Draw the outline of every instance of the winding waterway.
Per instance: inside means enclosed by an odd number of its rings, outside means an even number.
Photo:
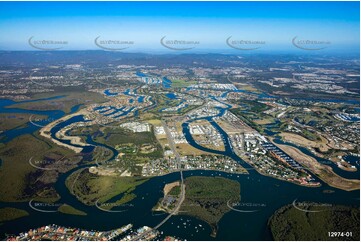
[[[206,223],[192,217],[179,215],[173,217],[159,229],[168,235],[172,235],[189,240],[264,240],[271,239],[267,224],[268,219],[274,211],[284,205],[292,203],[296,199],[300,201],[308,201],[324,203],[350,205],[359,206],[359,190],[350,192],[330,187],[323,182],[321,187],[313,188],[300,186],[262,175],[251,169],[247,175],[238,175],[212,171],[187,171],[183,173],[185,178],[196,175],[201,176],[221,176],[237,181],[241,184],[241,191],[242,203],[248,204],[237,208],[244,210],[257,210],[257,212],[245,213],[230,211],[220,220],[218,233],[216,238],[210,237],[211,229]],[[120,227],[132,222],[136,228],[143,225],[154,226],[164,219],[167,214],[154,214],[151,209],[163,195],[162,191],[165,183],[173,182],[180,179],[179,173],[174,173],[159,177],[155,177],[137,187],[134,192],[137,196],[134,200],[121,208],[125,212],[117,213],[111,213],[100,210],[94,206],[87,206],[78,201],[65,186],[65,181],[68,176],[79,169],[86,168],[90,165],[82,165],[60,175],[55,185],[55,189],[61,197],[57,203],[65,203],[85,212],[86,216],[67,215],[57,212],[49,214],[36,211],[30,208],[28,202],[10,203],[0,203],[1,207],[9,206],[23,209],[29,212],[30,216],[7,222],[0,225],[1,238],[6,233],[17,233],[52,223],[67,226],[99,230],[108,230]],[[247,168],[251,168],[248,164],[242,161],[232,150],[227,135],[211,117],[200,118],[209,121],[222,135],[226,151],[217,151],[200,146],[193,140],[188,127],[190,123],[197,119],[190,120],[182,125],[183,132],[188,142],[194,147],[211,153],[223,155],[233,158],[243,166]],[[53,135],[57,130],[73,122],[83,121],[81,117],[76,116],[72,120],[64,122],[51,131]],[[92,145],[100,145],[88,137],[87,142]],[[219,108],[220,112],[218,116],[222,115],[229,106],[225,108]],[[103,146],[113,151],[113,159],[116,151],[104,143]],[[27,113],[33,113],[33,111],[20,110]],[[86,147],[83,151],[91,151],[90,148]],[[39,126],[31,131],[38,131]],[[334,192],[324,192],[330,189]],[[20,136],[21,132],[15,136]],[[64,115],[60,113],[60,117]]]

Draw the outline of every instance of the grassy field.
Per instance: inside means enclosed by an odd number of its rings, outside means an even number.
[[[320,205],[312,203],[307,203],[310,205],[303,204],[302,209],[314,211],[319,210],[323,210],[320,212],[307,212],[301,211],[290,205],[283,207],[275,212],[275,213],[270,219],[268,224],[272,233],[273,239],[279,241],[289,240],[294,241],[306,241],[310,240],[317,241],[321,241],[338,240],[343,241],[348,240],[359,241],[360,237],[360,222],[359,217],[361,209],[342,206],[323,207]],[[330,237],[328,232],[332,231],[339,232],[352,232],[352,236]]]
[[[172,85],[171,83],[172,88],[179,88],[186,87],[190,85],[197,84],[197,82],[195,81],[190,81],[179,79],[174,79],[176,80],[172,80]]]
[[[27,216],[30,214],[24,210],[19,209],[15,208],[7,207],[3,207],[5,208],[0,208],[0,222],[3,222],[12,220],[26,216]]]
[[[190,145],[185,143],[180,143],[182,144],[176,144],[176,148],[179,154],[183,156],[188,155],[196,155],[211,154],[211,153],[206,152],[193,147],[193,146]]]
[[[161,126],[161,120],[159,119],[150,119],[148,120],[147,121],[147,122],[155,126]]]
[[[194,176],[188,178],[185,180],[186,192],[185,199],[180,210],[185,211],[184,213],[191,216],[194,216],[210,224],[212,228],[212,236],[215,236],[217,232],[217,223],[223,216],[226,213],[230,210],[227,205],[227,201],[238,202],[240,199],[240,185],[238,182],[228,179],[220,177],[212,178],[214,177],[202,177]],[[169,192],[172,194],[178,194],[178,188],[176,187]]]
[[[145,179],[133,177],[124,177],[104,176],[100,176],[93,174],[89,173],[87,168],[80,173],[76,172],[69,176],[66,181],[66,185],[73,194],[77,196],[78,200],[87,205],[94,205],[98,199],[100,204],[106,202],[110,199],[120,194],[123,194],[123,196],[118,202],[118,204],[123,203],[129,202],[135,198],[135,194],[132,193],[136,187],[143,183],[149,179]],[[77,179],[74,184],[75,177],[77,177]]]
[[[256,120],[254,122],[260,125],[263,125],[273,123],[275,122],[275,119],[270,117],[268,118],[267,118]]]

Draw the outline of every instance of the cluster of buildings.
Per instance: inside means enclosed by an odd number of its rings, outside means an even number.
[[[124,92],[125,94],[118,95],[118,93],[108,93],[107,97],[112,100],[108,102],[100,104],[92,104],[87,107],[88,114],[88,118],[98,124],[107,124],[114,121],[126,118],[134,114],[139,110],[148,107],[153,104],[151,100],[150,101],[150,96],[135,95],[130,89]],[[96,90],[95,91],[101,92],[104,90]]]
[[[142,172],[142,176],[159,176],[174,172],[181,170],[209,170],[220,171],[230,173],[241,174],[246,173],[245,169],[234,160],[230,158],[222,156],[208,155],[201,156],[181,156],[179,162],[174,158],[164,158],[152,160],[143,166]]]
[[[129,123],[124,123],[120,125],[120,127],[128,129],[136,133],[139,132],[149,132],[151,131],[151,127],[150,124],[143,122],[127,122]]]
[[[163,81],[161,77],[155,77],[146,76],[142,77],[139,77],[139,80],[144,83],[150,85],[158,85],[163,83]]]
[[[175,99],[181,99],[181,102],[176,106],[162,109],[162,112],[177,112],[189,106],[198,106],[203,104],[203,101],[200,99],[190,95],[186,95],[182,93],[177,93],[177,98]]]
[[[131,229],[133,225],[129,224],[117,229],[103,232],[101,231],[86,230],[77,228],[66,227],[53,224],[34,229],[31,229],[27,232],[21,233],[15,236],[8,236],[5,240],[12,241],[19,241],[26,240],[37,241],[41,240],[62,241],[105,241],[112,240]]]
[[[189,126],[190,130],[190,132],[197,143],[201,145],[209,145],[217,147],[219,147],[223,146],[223,142],[221,134],[212,126],[209,122],[205,124],[203,123],[192,122]]]
[[[342,93],[358,94],[350,91],[340,83],[348,82],[351,77],[355,78],[356,76],[349,73],[345,70],[338,70],[330,69],[315,67],[308,67],[304,66],[304,72],[295,72],[290,68],[283,69],[282,71],[286,71],[290,72],[293,76],[293,78],[274,77],[268,80],[260,80],[258,81],[269,85],[273,87],[279,88],[287,86],[291,86],[293,88],[304,90],[308,90],[316,92],[333,93],[344,94]],[[271,68],[275,70],[279,68]]]
[[[190,119],[195,119],[204,117],[215,116],[219,114],[220,110],[211,106],[205,105],[207,106],[203,106],[195,110],[194,110],[187,114],[187,117]]]
[[[191,88],[202,89],[207,89],[224,90],[233,90],[231,91],[237,90],[237,87],[235,85],[226,83],[227,84],[219,83],[206,83],[204,84],[197,84],[191,85]]]
[[[263,136],[256,132],[251,133],[235,134],[230,136],[230,140],[235,151],[239,156],[249,161],[256,170],[265,175],[276,177],[276,178],[289,181],[303,185],[312,186],[316,186],[320,185],[308,172],[304,170],[302,166]]]
[[[53,224],[45,226],[35,229],[31,229],[27,232],[20,233],[19,235],[8,235],[6,239],[8,241],[41,241],[45,240],[56,241],[109,241],[113,240],[124,241],[149,241],[159,239],[163,232],[159,232],[159,231],[147,226],[143,226],[134,231],[132,230],[133,224],[128,224],[120,228],[104,232],[91,230],[91,231],[86,230],[77,228],[66,227]],[[163,240],[171,241],[179,240],[172,236],[165,236]]]
[[[222,95],[230,101],[238,101],[243,99],[244,100],[254,100],[258,99],[258,95],[257,93],[245,92],[228,92]]]
[[[334,117],[340,120],[348,122],[359,122],[360,120],[360,116],[359,114],[355,114],[341,113],[337,113],[339,114],[335,114]]]
[[[214,118],[217,120],[218,118],[225,121],[233,126],[237,127],[238,129],[241,128],[243,129],[248,128],[248,129],[251,128],[247,125],[234,114],[228,110],[227,109],[221,117],[218,117]]]
[[[148,241],[153,240],[160,234],[159,231],[147,226],[143,226],[132,233],[128,235],[121,239],[121,241]]]
[[[175,144],[181,144],[188,143],[183,133],[184,132],[181,132],[177,131],[176,127],[172,126],[170,128],[169,126],[170,133],[173,140]]]
[[[125,116],[133,111],[137,110],[137,108],[130,106],[127,105],[123,106],[118,106],[111,105],[107,106],[98,106],[93,109],[98,115],[96,116],[105,117],[108,119],[110,119],[115,120]]]
[[[325,119],[318,121],[316,116],[314,121],[306,124],[302,124],[295,119],[293,119],[293,124],[298,127],[294,127],[289,125],[288,129],[296,133],[302,133],[303,128],[304,129],[312,133],[316,133],[325,137],[328,141],[332,148],[339,149],[345,151],[352,150],[359,145],[360,123],[359,114],[348,114],[345,113],[341,114],[333,114],[333,118]],[[318,115],[317,111],[314,115]]]
[[[166,135],[166,134],[165,130],[163,126],[155,126],[154,129],[155,135]]]

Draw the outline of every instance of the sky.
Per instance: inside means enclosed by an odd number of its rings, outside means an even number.
[[[95,50],[104,49],[131,52],[153,52],[157,53],[182,51],[189,52],[216,52],[214,53],[261,51],[306,52],[310,50],[321,51],[335,51],[359,53],[360,33],[360,17],[359,2],[0,2],[0,50],[31,50],[54,49],[58,48],[62,50]],[[187,43],[174,43],[173,40],[184,41]]]

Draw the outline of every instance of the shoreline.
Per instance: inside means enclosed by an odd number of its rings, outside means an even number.
[[[316,151],[315,149],[320,147],[322,144],[316,145],[312,145],[307,143],[299,142],[295,139],[289,138],[292,134],[292,136],[300,135],[287,132],[282,132],[278,135],[280,136],[282,141],[287,142],[288,142],[297,146],[304,147],[318,157],[323,159],[327,159],[324,154],[321,153]],[[342,166],[337,166],[341,169],[345,171],[352,172],[358,172],[357,168],[354,168],[347,166],[340,165]],[[345,163],[348,165],[348,163],[342,158],[342,160],[337,160],[337,156],[327,158],[336,165],[339,165],[336,163],[341,162]],[[338,156],[341,155],[342,157],[347,154],[346,150],[345,152],[340,150]],[[328,143],[323,144],[323,145],[327,146],[331,149],[334,149],[328,145]],[[317,144],[317,142],[311,141],[310,142]],[[305,139],[304,137],[300,136],[301,138]]]
[[[88,114],[86,109],[82,109],[75,113],[71,114],[69,114],[61,118],[50,123],[42,128],[41,128],[39,132],[40,136],[44,137],[48,139],[54,143],[61,146],[65,147],[72,150],[76,153],[82,153],[80,152],[84,149],[83,148],[77,147],[67,144],[55,139],[51,136],[51,131],[56,125],[65,121],[75,116]],[[61,131],[60,129],[59,133]]]
[[[264,176],[276,179],[280,181],[292,183],[296,185],[302,186],[305,187],[313,188],[317,187],[321,187],[321,183],[320,185],[308,185],[295,182],[291,180],[288,180],[282,179],[278,177],[267,174],[262,172],[256,168],[254,168],[253,164],[249,159],[247,156],[242,156],[238,154],[236,155],[249,165],[259,174],[263,176]]]
[[[305,154],[298,149],[291,146],[277,144],[277,146],[283,150],[287,154],[301,164],[304,168],[308,170],[315,175],[324,182],[330,186],[336,188],[347,191],[352,191],[360,189],[360,181],[356,179],[347,179],[340,176],[333,172],[332,168],[321,164],[315,159]],[[323,176],[319,174],[324,174],[325,171],[330,176]]]

